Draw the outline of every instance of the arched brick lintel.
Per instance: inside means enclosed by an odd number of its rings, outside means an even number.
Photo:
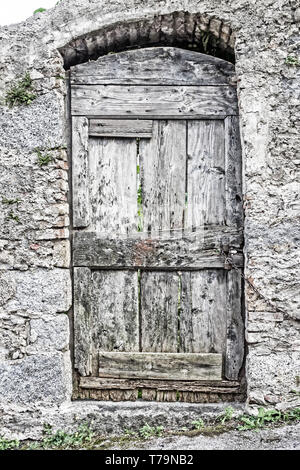
[[[162,45],[179,47],[213,55],[234,63],[234,48],[235,36],[230,26],[217,18],[184,11],[178,11],[168,14],[155,16],[129,22],[119,22],[77,38],[59,50],[64,60],[64,66],[66,70],[72,66],[92,60],[111,52],[118,52],[132,48]]]

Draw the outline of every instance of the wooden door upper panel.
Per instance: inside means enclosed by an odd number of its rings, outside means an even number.
[[[157,47],[153,48],[149,48],[126,51],[101,57],[97,60],[71,67],[71,85],[121,84],[184,85],[208,85],[212,86],[227,85],[234,85],[235,81],[234,65],[221,59],[208,55],[182,49],[169,47]]]
[[[229,117],[224,120],[165,120],[147,121],[150,125],[137,125],[140,121],[124,120],[124,126],[113,126],[109,120],[105,126],[101,121],[92,120],[92,130],[88,130],[88,119],[81,117],[73,117],[73,188],[74,210],[73,222],[75,228],[87,227],[87,231],[96,232],[98,237],[117,238],[125,234],[127,238],[135,238],[139,232],[146,232],[149,238],[165,237],[170,238],[175,231],[184,231],[186,236],[202,227],[230,226],[238,228],[242,228],[242,209],[241,166],[239,140],[234,137],[238,130],[237,121],[234,117]],[[146,138],[135,138],[141,130]]]
[[[234,65],[218,58],[195,52],[174,48],[157,47],[123,52],[106,56],[94,61],[79,65],[71,68],[71,113],[75,116],[80,116],[110,118],[132,118],[191,119],[195,118],[222,119],[229,115],[234,115],[238,114],[235,84]]]
[[[132,118],[189,119],[223,119],[227,116],[238,114],[236,90],[233,86],[188,86],[152,85],[73,85],[71,91],[71,115],[108,118]]]

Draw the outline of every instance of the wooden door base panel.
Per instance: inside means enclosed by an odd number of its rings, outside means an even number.
[[[194,381],[205,380],[221,380],[222,376],[222,354],[213,353],[179,353],[137,352],[99,352],[99,377],[116,379],[115,382],[120,379],[140,379],[141,383],[144,380],[168,380],[171,375],[174,385],[177,388],[176,382],[182,380]]]
[[[80,377],[78,389],[72,399],[98,400],[103,401],[107,400],[118,401],[137,401],[135,400],[178,402],[205,403],[234,402],[242,402],[245,398],[245,393],[244,388],[240,382],[236,381],[185,381],[163,380],[115,379],[92,377]]]

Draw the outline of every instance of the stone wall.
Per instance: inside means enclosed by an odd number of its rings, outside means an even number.
[[[299,389],[300,373],[300,339],[299,188],[299,117],[299,39],[300,11],[297,0],[165,0],[161,1],[145,0],[61,0],[54,9],[35,15],[22,24],[0,28],[0,212],[1,224],[0,247],[0,405],[6,429],[19,430],[18,422],[34,424],[38,413],[46,422],[54,403],[59,417],[59,407],[66,407],[71,415],[72,373],[72,300],[70,270],[68,173],[69,151],[65,68],[111,51],[149,44],[164,44],[200,47],[201,31],[209,31],[213,47],[216,38],[220,54],[229,59],[235,54],[244,168],[245,234],[245,274],[276,309],[245,285],[246,336],[248,351],[245,368],[248,387],[248,405],[272,404],[282,408],[295,402],[293,390]],[[6,91],[29,71],[36,96],[30,105],[9,108],[5,103]],[[49,164],[40,167],[37,149],[51,158]]]

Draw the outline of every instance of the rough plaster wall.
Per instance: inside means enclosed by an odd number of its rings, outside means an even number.
[[[300,68],[285,64],[286,56],[298,54],[300,12],[297,0],[205,0],[201,1],[101,0],[62,0],[54,9],[34,16],[24,23],[0,28],[0,95],[2,99],[12,82],[29,70],[33,79],[37,97],[31,105],[9,109],[2,101],[0,109],[0,163],[1,167],[0,198],[20,199],[20,203],[9,206],[0,202],[1,231],[0,244],[0,399],[3,409],[20,405],[23,411],[71,401],[71,365],[69,345],[69,324],[67,314],[71,306],[71,286],[69,268],[68,164],[65,107],[66,86],[62,58],[58,50],[77,38],[119,22],[140,20],[177,11],[197,12],[220,19],[231,26],[236,35],[236,60],[244,166],[246,274],[262,292],[288,314],[273,313],[267,304],[246,286],[247,338],[249,350],[246,366],[250,404],[278,403],[281,407],[292,398],[291,390],[296,388],[300,362],[299,319],[300,293],[299,236],[299,147],[299,84]],[[45,150],[53,157],[49,165],[41,167],[37,164],[36,146]],[[11,210],[20,218],[20,224],[8,217]]]

